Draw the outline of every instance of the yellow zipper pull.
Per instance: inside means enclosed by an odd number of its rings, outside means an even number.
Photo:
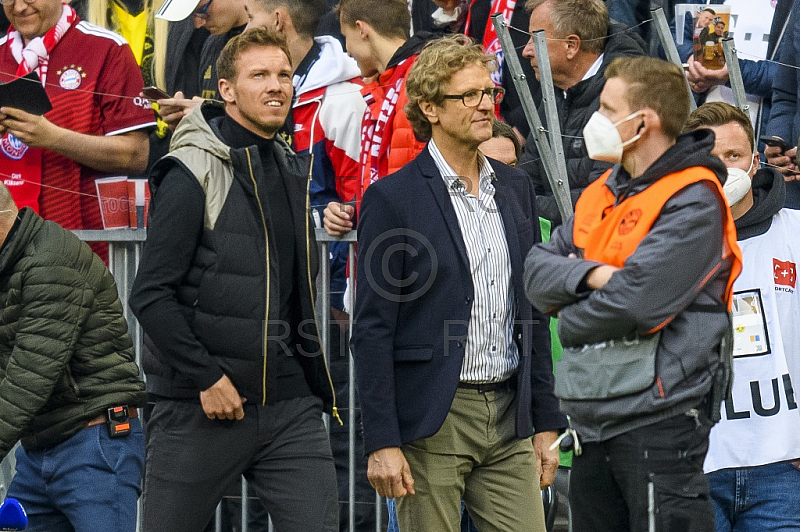
[[[341,427],[342,425],[343,427],[343,422],[338,412],[338,408],[334,406],[333,408],[332,406],[332,417],[338,421]]]

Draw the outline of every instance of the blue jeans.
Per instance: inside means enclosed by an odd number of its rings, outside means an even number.
[[[7,495],[16,498],[21,502],[29,517],[28,531],[67,532],[134,532],[136,524],[137,501],[141,491],[141,484],[144,468],[144,436],[139,418],[131,420],[131,433],[125,437],[110,439],[106,425],[99,425],[81,430],[69,439],[54,447],[39,451],[27,451],[21,447],[16,451],[16,472]]]
[[[716,532],[759,532],[800,530],[800,469],[790,463],[783,462],[761,466],[719,470],[707,475],[709,481],[715,514]]]

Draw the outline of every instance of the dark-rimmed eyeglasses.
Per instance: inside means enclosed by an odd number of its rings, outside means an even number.
[[[209,0],[205,5],[193,13],[193,17],[199,18],[205,20],[209,18],[208,10],[213,1],[214,0]]]
[[[461,100],[464,106],[469,107],[477,107],[482,101],[484,96],[488,96],[494,105],[501,103],[506,90],[501,87],[493,87],[482,90],[471,90],[459,95],[444,95],[443,99]]]

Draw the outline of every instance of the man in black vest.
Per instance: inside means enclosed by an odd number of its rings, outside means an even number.
[[[147,471],[143,518],[144,530],[199,531],[208,523],[226,487],[243,474],[267,508],[278,531],[332,531],[337,529],[336,480],[329,442],[321,416],[323,405],[338,418],[330,378],[320,349],[314,313],[313,283],[318,262],[306,194],[309,160],[295,156],[276,133],[285,120],[292,98],[292,67],[285,39],[260,27],[231,40],[218,58],[219,90],[225,107],[209,101],[182,120],[172,140],[170,154],[157,164],[152,175],[153,197],[148,238],[130,302],[148,338],[144,364],[149,392],[157,401],[147,426]]]

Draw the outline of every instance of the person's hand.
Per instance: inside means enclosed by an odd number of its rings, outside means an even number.
[[[6,107],[0,108],[0,135],[4,134],[6,131],[28,146],[39,148],[50,148],[55,144],[61,129],[42,116],[31,114],[16,108]]]
[[[586,275],[586,283],[589,288],[595,290],[602,289],[610,279],[613,273],[621,269],[613,266],[604,264],[594,268]]]
[[[408,464],[400,447],[388,447],[369,454],[367,475],[370,483],[380,496],[389,498],[402,497],[408,494],[414,495],[414,481]]]
[[[246,402],[246,398],[241,397],[233,384],[227,376],[223,375],[218,381],[209,388],[200,392],[200,401],[205,414],[210,419],[230,419],[242,420],[244,416],[243,403]]]
[[[165,99],[160,99],[155,102],[159,105],[159,114],[162,120],[167,123],[171,130],[175,129],[182,118],[189,114],[197,105],[203,102],[203,99],[196,96],[191,99],[186,99],[181,91],[177,91],[173,98]]]
[[[335,202],[330,202],[323,211],[323,225],[326,231],[332,236],[341,236],[353,229],[353,224],[352,220],[355,210],[352,205]]]
[[[532,442],[536,457],[537,470],[540,480],[540,489],[545,489],[553,483],[559,463],[559,455],[558,446],[552,450],[550,449],[558,437],[557,431],[545,431],[534,435]]]
[[[767,146],[764,152],[768,163],[776,168],[784,177],[786,181],[793,181],[799,179],[797,160],[797,146],[785,152],[778,146]]]
[[[693,92],[698,93],[704,93],[714,86],[728,83],[729,77],[727,65],[717,70],[708,69],[703,66],[700,61],[695,61],[693,56],[690,56],[687,61],[689,67],[686,73],[686,77]]]

